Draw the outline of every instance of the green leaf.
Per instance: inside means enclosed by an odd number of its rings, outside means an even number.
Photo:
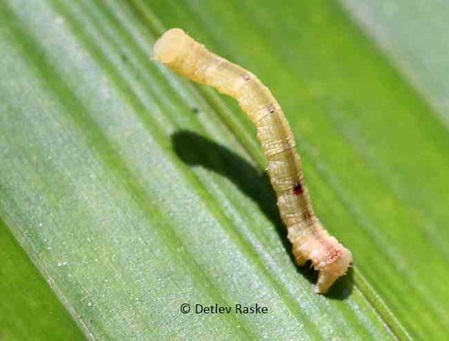
[[[69,314],[43,279],[14,238],[0,219],[0,258],[2,262],[0,270],[0,339],[5,340],[82,340],[83,336],[81,332],[73,322]]]
[[[18,323],[8,330],[8,337],[19,339],[46,324],[48,310],[54,309],[53,339],[79,336],[76,324],[89,339],[405,339],[412,338],[443,339],[449,335],[448,247],[447,205],[449,194],[449,137],[445,127],[405,77],[389,62],[389,56],[369,40],[335,1],[178,1],[50,1],[11,0],[0,3],[0,161],[0,214],[3,221],[72,316],[73,323],[14,243],[5,231],[0,237],[6,255],[24,269],[14,280],[25,285],[16,288],[2,284],[4,295],[20,297],[4,308],[16,311],[19,319],[24,293],[29,293],[30,302],[42,300],[41,315],[30,325]],[[281,103],[292,126],[305,169],[306,178],[318,215],[326,227],[354,253],[354,271],[338,283],[327,297],[313,294],[313,272],[295,267],[269,184],[264,173],[265,163],[252,126],[234,102],[205,87],[196,86],[149,60],[151,46],[165,28],[182,27],[213,51],[251,70],[267,84]],[[268,313],[259,315],[180,313],[182,303],[227,306],[257,304],[268,307]],[[14,272],[10,260],[1,275]],[[34,281],[25,281],[33,273]]]
[[[397,68],[418,91],[423,94],[424,99],[435,109],[434,113],[440,116],[447,127],[449,123],[449,108],[447,98],[449,90],[449,78],[447,72],[447,56],[449,52],[449,42],[446,36],[449,26],[449,6],[443,1],[437,0],[421,1],[388,0],[368,1],[341,0],[351,15],[360,22],[360,25],[366,32],[388,55]]]

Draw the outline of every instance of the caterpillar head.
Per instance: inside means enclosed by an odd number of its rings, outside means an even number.
[[[158,39],[153,48],[153,54],[152,58],[166,65],[175,65],[186,55],[186,51],[190,46],[193,41],[193,39],[186,34],[184,30],[178,28],[174,28],[167,31]]]

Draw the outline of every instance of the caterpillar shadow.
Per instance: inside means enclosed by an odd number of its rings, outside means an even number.
[[[176,153],[186,164],[193,166],[200,166],[222,175],[226,177],[230,180],[258,205],[260,209],[276,228],[276,231],[286,250],[291,250],[291,244],[288,239],[285,226],[280,218],[275,195],[270,183],[267,173],[258,169],[242,158],[228,149],[210,140],[195,133],[187,131],[179,131],[171,136],[173,146]],[[343,300],[347,298],[352,291],[353,283],[353,273],[351,268],[348,275],[337,281],[326,296],[333,299]],[[317,274],[309,264],[302,268],[296,267],[299,272],[312,283],[316,282]],[[296,265],[292,252],[287,252],[292,262]]]

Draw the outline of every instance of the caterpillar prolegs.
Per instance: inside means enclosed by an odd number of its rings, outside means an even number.
[[[212,53],[180,29],[176,28],[166,31],[154,46],[154,59],[169,67],[174,71],[193,81],[214,87],[220,92],[235,98],[244,112],[248,115],[257,128],[257,135],[268,162],[268,171],[271,183],[276,195],[281,217],[288,229],[288,237],[293,245],[293,251],[297,264],[303,266],[310,259],[315,270],[319,271],[318,279],[315,289],[315,293],[326,293],[338,277],[346,274],[352,260],[352,253],[338,242],[336,238],[330,236],[318,220],[314,213],[308,191],[304,185],[302,168],[300,158],[296,152],[293,134],[280,106],[266,86],[262,84],[256,76],[241,67],[226,60]]]

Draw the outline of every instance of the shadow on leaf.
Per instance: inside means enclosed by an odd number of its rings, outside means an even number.
[[[172,135],[172,141],[176,154],[187,164],[193,166],[200,166],[222,175],[226,177],[230,180],[258,205],[260,209],[273,224],[286,250],[291,250],[291,244],[287,238],[286,229],[280,218],[275,195],[266,172],[261,171],[239,156],[228,149],[210,140],[195,133],[187,131],[179,131]],[[352,291],[353,283],[352,268],[347,275],[337,281],[326,296],[333,299],[341,300],[347,298]],[[297,268],[311,283],[315,283],[317,274],[310,266],[310,262],[303,268]],[[291,260],[295,265],[295,261],[292,253],[288,252]]]

